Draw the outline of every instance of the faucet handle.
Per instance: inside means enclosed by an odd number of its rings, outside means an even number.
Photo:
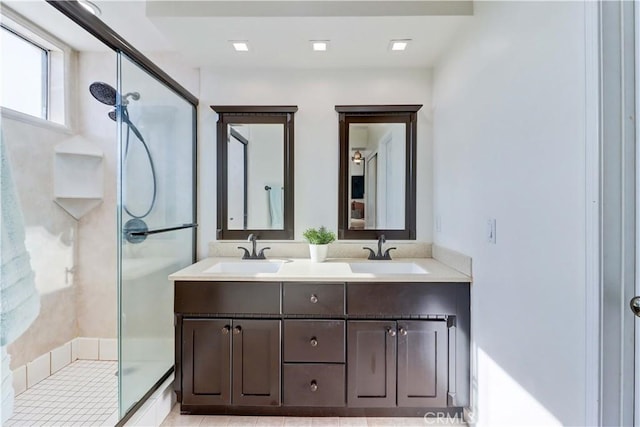
[[[258,255],[257,254],[258,259],[266,259],[265,254],[264,256],[264,251],[267,250],[272,249],[269,247],[265,247],[261,249],[260,248]]]
[[[238,249],[240,249],[244,251],[242,258],[242,259],[246,259],[250,258],[250,254],[249,250],[243,247],[238,247]]]
[[[364,250],[368,250],[369,252],[368,260],[375,259],[376,255],[373,249],[367,247],[363,247]]]
[[[392,260],[391,259],[390,252],[391,250],[395,250],[398,248],[394,247],[390,247],[389,249],[388,247],[384,253],[384,259]]]

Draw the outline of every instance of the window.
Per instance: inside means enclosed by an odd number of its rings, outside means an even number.
[[[0,98],[1,106],[44,119],[48,119],[48,91],[49,69],[49,51],[23,36],[2,25],[0,29],[0,53],[2,94]]]

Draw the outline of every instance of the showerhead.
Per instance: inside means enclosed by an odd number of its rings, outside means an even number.
[[[89,86],[89,90],[92,95],[99,101],[107,105],[114,106],[116,105],[116,91],[113,87],[106,83],[102,82],[94,82]]]
[[[108,113],[109,119],[110,117],[113,121],[117,121],[117,119],[116,110],[114,109]]]

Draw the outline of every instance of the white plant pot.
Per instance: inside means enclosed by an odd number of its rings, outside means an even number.
[[[310,256],[312,262],[323,262],[326,260],[328,251],[328,244],[321,245],[309,244]]]

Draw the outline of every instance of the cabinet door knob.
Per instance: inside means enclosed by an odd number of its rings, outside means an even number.
[[[229,334],[230,330],[231,329],[229,325],[225,325],[221,330],[222,334],[226,335]]]
[[[400,327],[399,330],[400,335],[405,336],[409,333],[408,332],[404,327]]]
[[[233,332],[233,333],[237,335],[241,333],[242,329],[241,326],[237,325],[239,326],[234,327]]]
[[[316,347],[318,345],[318,341],[316,337],[312,337],[310,340],[310,344],[312,347]]]
[[[310,384],[310,389],[313,393],[314,392],[318,390],[318,386],[316,380],[312,380]]]
[[[396,330],[390,327],[387,327],[387,331],[388,335],[393,337],[396,336]]]
[[[318,298],[317,295],[313,294],[311,294],[310,298],[310,302],[314,304],[318,302]]]

